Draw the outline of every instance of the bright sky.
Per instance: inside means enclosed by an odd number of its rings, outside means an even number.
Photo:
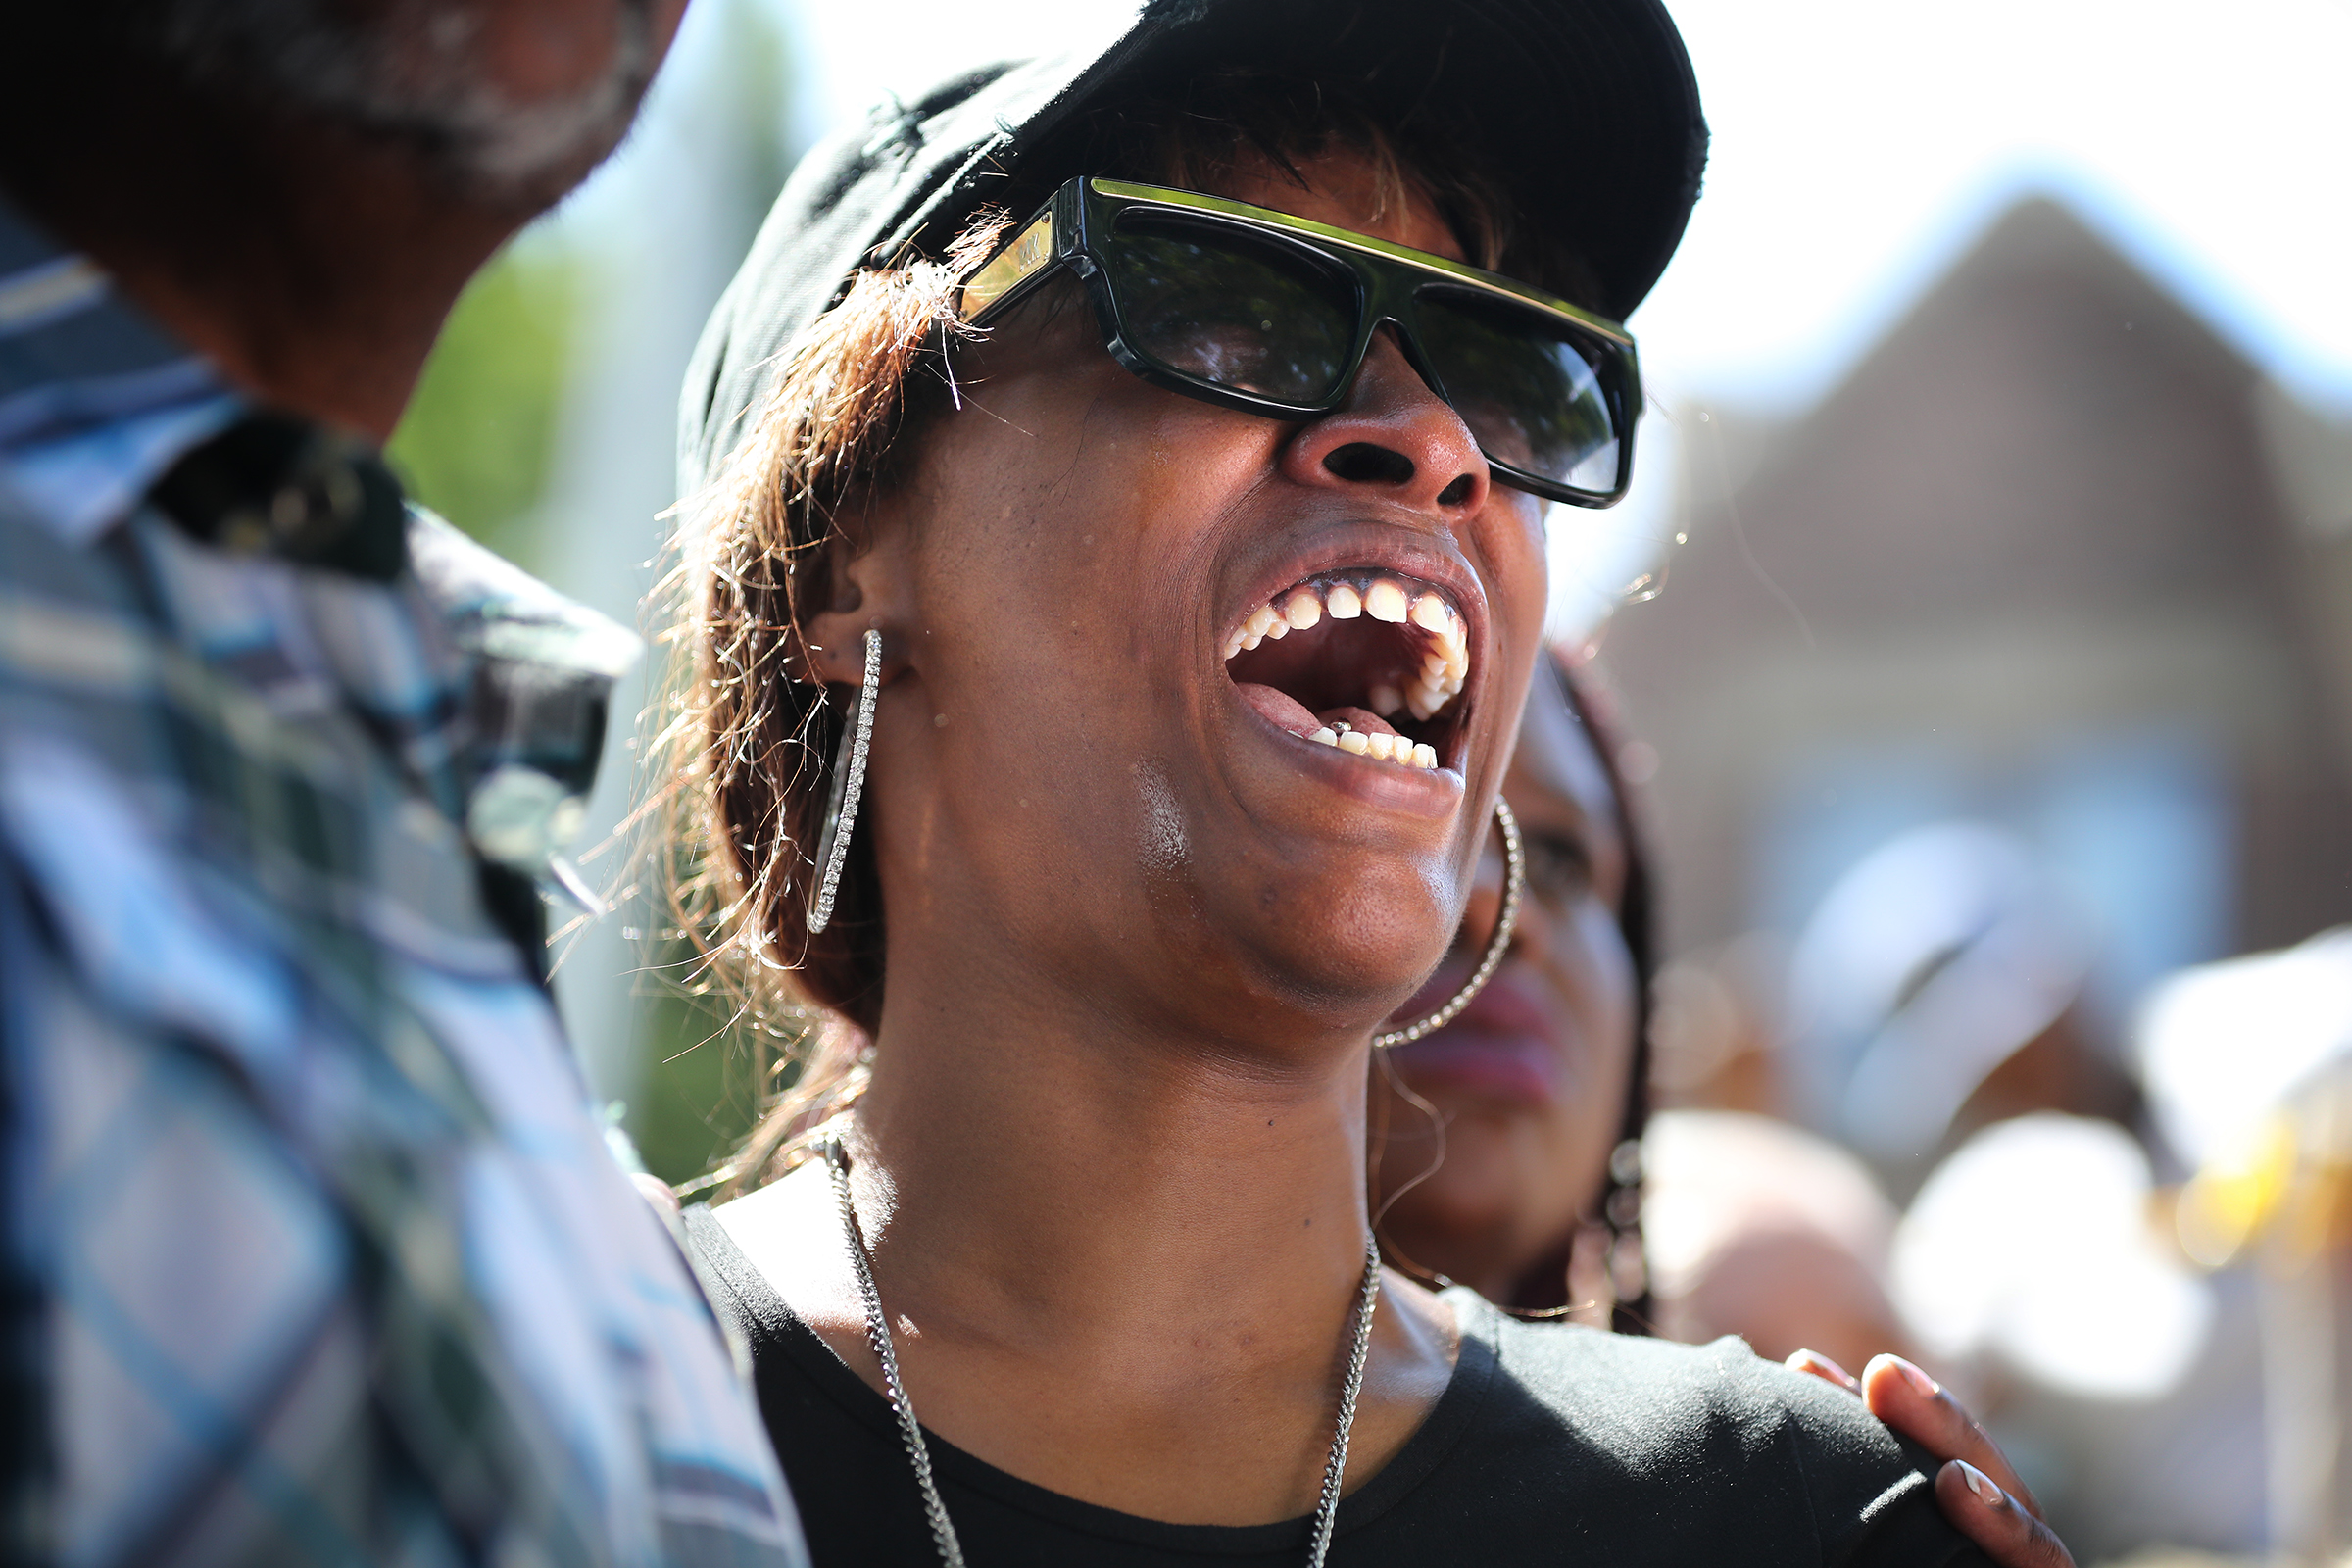
[[[1708,402],[1793,413],[1823,394],[2012,199],[2034,190],[2058,195],[2289,388],[2345,418],[2352,411],[2352,0],[1668,0],[1692,53],[1715,140],[1705,193],[1678,260],[1635,321],[1653,393],[1680,412]],[[807,130],[856,115],[887,89],[906,94],[976,61],[1036,53],[1118,25],[1133,0],[1027,0],[978,7],[965,0],[786,0],[809,85]],[[1645,462],[1639,491],[1602,531],[1573,530],[1600,553],[1554,572],[1568,612],[1576,581],[1611,579],[1667,526],[1666,463]]]
[[[1811,400],[2021,190],[2055,190],[2300,392],[2352,410],[2352,0],[1970,0],[1966,5],[1904,0],[1672,0],[1696,67],[1715,141],[1705,193],[1680,257],[1637,318],[1647,367],[1670,394],[1787,406]],[[1111,27],[1133,8],[1119,0],[1024,0],[1016,6],[972,6],[965,0],[804,1],[792,14],[810,84],[809,128],[859,113],[884,90],[912,91],[964,64],[1054,48],[1073,35]]]

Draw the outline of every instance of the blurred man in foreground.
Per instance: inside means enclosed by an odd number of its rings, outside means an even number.
[[[673,1248],[604,1144],[543,988],[541,901],[602,741],[607,691],[635,643],[406,507],[376,456],[461,286],[501,241],[579,180],[617,142],[676,24],[683,0],[80,0],[12,10],[0,79],[0,1152],[7,1175],[0,1232],[0,1532],[9,1561],[799,1564],[800,1533],[747,1397]]]

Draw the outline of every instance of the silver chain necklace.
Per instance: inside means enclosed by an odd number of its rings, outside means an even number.
[[[935,1483],[927,1446],[899,1372],[891,1331],[874,1279],[871,1259],[855,1210],[849,1179],[849,1159],[838,1131],[826,1138],[822,1149],[841,1214],[864,1310],[867,1337],[881,1366],[887,1395],[895,1412],[922,1498],[926,1518],[945,1568],[965,1568],[959,1541]],[[1379,1257],[1376,1241],[1368,1232],[1363,1274],[1354,1314],[1349,1360],[1339,1406],[1335,1434],[1321,1485],[1308,1560],[1309,1568],[1323,1568],[1335,1526],[1353,1417],[1362,1383],[1379,1288]]]

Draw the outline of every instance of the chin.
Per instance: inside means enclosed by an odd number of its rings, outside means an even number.
[[[1460,915],[1445,889],[1445,866],[1416,868],[1396,856],[1345,845],[1325,845],[1287,856],[1280,870],[1251,869],[1231,877],[1223,904],[1223,941],[1265,978],[1269,992],[1309,1007],[1326,1019],[1336,1012],[1356,1020],[1366,1032],[1409,1000],[1444,956]]]

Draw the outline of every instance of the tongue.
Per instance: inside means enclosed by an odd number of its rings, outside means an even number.
[[[1243,699],[1279,727],[1297,735],[1307,736],[1320,727],[1338,728],[1341,723],[1364,733],[1398,734],[1389,722],[1357,707],[1335,708],[1318,715],[1279,689],[1257,683],[1236,682],[1236,688]]]
[[[1237,682],[1236,687],[1243,699],[1280,728],[1300,736],[1310,735],[1319,722],[1313,713],[1302,705],[1276,688],[1256,683]]]

